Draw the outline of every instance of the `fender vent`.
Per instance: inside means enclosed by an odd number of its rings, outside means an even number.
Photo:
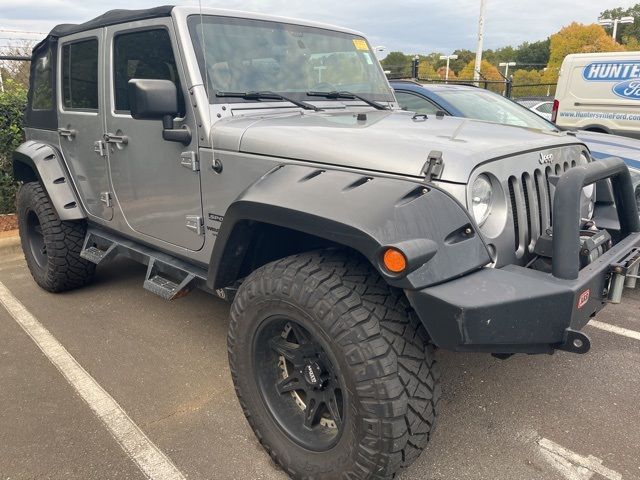
[[[327,172],[324,170],[315,170],[301,179],[300,182],[304,182],[312,179],[320,175],[321,174]]]
[[[346,191],[354,189],[367,183],[368,182],[373,180],[373,178],[371,177],[361,177],[361,178],[346,186],[342,191]]]
[[[425,194],[429,191],[428,187],[420,186],[413,189],[406,194],[401,198],[399,200],[397,204],[396,202],[396,207],[400,207],[409,203],[415,200]]]

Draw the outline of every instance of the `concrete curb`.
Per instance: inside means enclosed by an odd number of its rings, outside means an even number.
[[[18,255],[22,255],[22,252],[18,230],[15,230],[7,232],[0,232],[0,257],[6,257]]]

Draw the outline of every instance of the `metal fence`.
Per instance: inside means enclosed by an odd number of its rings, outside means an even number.
[[[385,72],[389,80],[408,79],[424,83],[446,83],[451,84],[474,85],[500,94],[508,98],[515,99],[519,99],[525,97],[544,97],[546,100],[555,96],[556,83],[520,84],[513,82],[512,78],[503,77],[500,79],[491,79],[485,78],[481,75],[477,81],[472,78],[468,79],[454,78],[446,80],[440,76],[436,77],[425,77],[420,75],[419,71],[419,67],[416,62],[404,65],[386,66]]]
[[[20,72],[21,66],[30,61],[32,57],[24,55],[5,54],[0,51],[0,92],[4,93],[4,77],[3,73],[14,77],[22,76],[27,76],[22,80],[28,79],[28,71],[24,72]]]

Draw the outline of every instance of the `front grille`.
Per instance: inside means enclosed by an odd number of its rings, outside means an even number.
[[[525,172],[518,176],[510,176],[508,180],[508,187],[512,213],[511,217],[513,224],[515,253],[517,258],[520,259],[533,252],[536,243],[541,234],[545,232],[552,224],[552,207],[554,187],[551,185],[549,177],[553,175],[558,175],[576,165],[576,161],[555,164],[555,167],[537,168],[532,172]]]

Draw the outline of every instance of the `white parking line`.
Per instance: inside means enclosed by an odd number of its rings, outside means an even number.
[[[113,398],[94,380],[64,347],[51,334],[11,293],[0,281],[0,302],[14,319],[32,339],[102,421],[123,449],[149,479],[156,480],[186,480],[183,475],[172,462],[145,434],[129,417]]]
[[[602,460],[591,455],[585,457],[567,449],[546,438],[541,438],[538,442],[540,451],[553,467],[557,469],[567,480],[588,480],[592,478],[595,473],[609,480],[621,480],[623,475],[602,465]]]
[[[640,340],[640,332],[624,328],[594,320],[590,320],[588,324],[590,326],[606,331],[631,338],[633,339]]]

